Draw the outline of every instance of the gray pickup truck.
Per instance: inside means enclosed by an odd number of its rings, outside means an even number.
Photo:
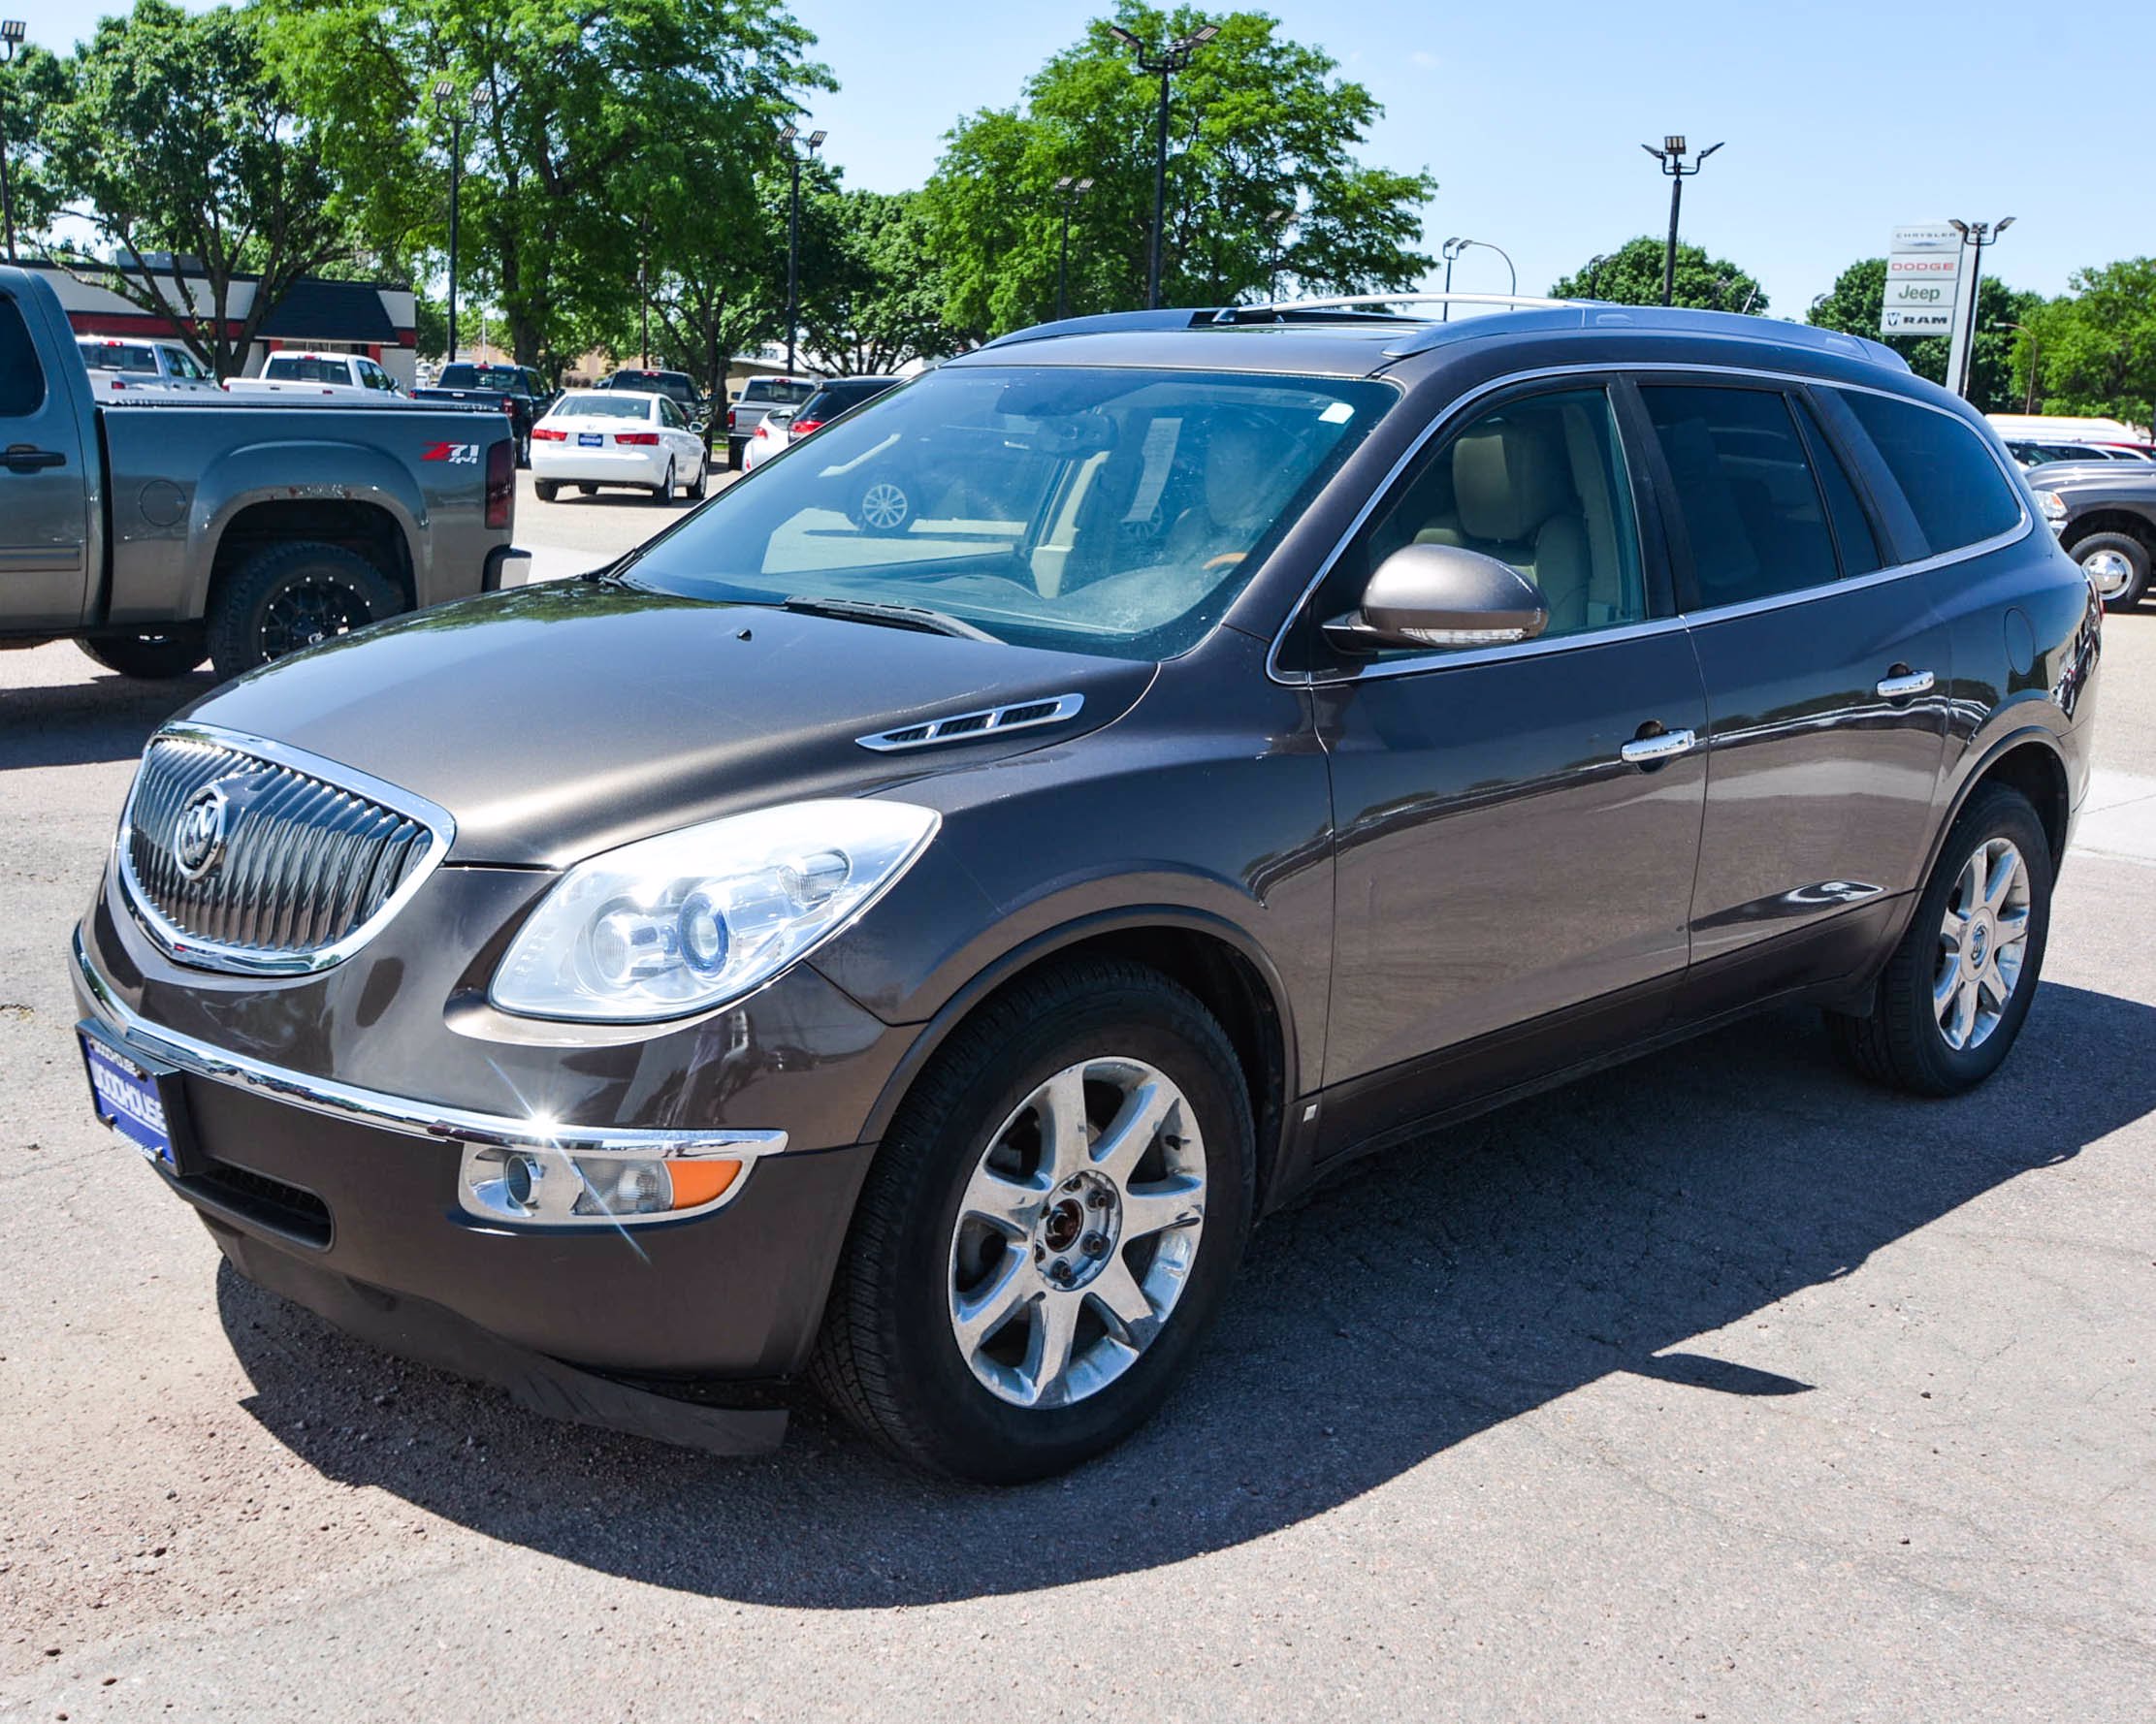
[[[98,401],[55,294],[35,273],[0,266],[0,647],[74,637],[95,660],[129,677],[181,676],[209,657],[222,679],[390,615],[501,587],[508,559],[514,501],[514,435],[502,415],[452,406],[355,407],[147,396],[127,406]]]
[[[2087,463],[2052,463],[2033,467],[2025,475],[2043,513],[2067,551],[2085,569],[2107,608],[2118,612],[2136,607],[2148,595],[2156,566],[2156,463],[2105,460]]]

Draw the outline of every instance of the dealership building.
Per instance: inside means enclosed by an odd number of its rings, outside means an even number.
[[[405,389],[415,384],[415,297],[412,291],[366,282],[306,278],[298,281],[265,319],[244,358],[243,374],[258,375],[272,353],[290,348],[363,354],[376,361]],[[113,266],[78,266],[80,273],[52,265],[26,261],[24,267],[39,271],[53,287],[77,335],[134,337],[177,336],[180,332],[174,319],[150,312],[95,281],[99,273],[117,273]],[[226,308],[229,334],[236,337],[252,304],[258,282],[251,276],[234,280]],[[144,260],[165,303],[177,305],[169,256],[148,253]],[[200,307],[210,305],[209,283],[181,258],[181,279]]]

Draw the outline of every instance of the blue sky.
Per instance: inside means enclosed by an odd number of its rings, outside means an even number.
[[[2156,166],[2141,95],[2156,65],[2156,6],[2140,0],[2057,13],[1993,0],[1897,9],[1854,0],[1732,1],[1672,9],[1567,0],[1442,8],[1428,0],[1277,0],[1266,7],[1294,38],[1320,46],[1387,109],[1365,152],[1369,160],[1434,173],[1440,188],[1426,214],[1427,249],[1453,233],[1501,243],[1518,263],[1522,291],[1538,292],[1591,255],[1666,224],[1667,185],[1638,144],[1680,130],[1696,144],[1727,144],[1686,191],[1685,237],[1758,274],[1777,313],[1798,316],[1849,260],[1883,252],[1893,224],[1948,217],[2018,220],[1986,263],[2014,286],[2060,293],[2075,268],[2156,251]],[[1023,79],[1106,7],[1048,0],[941,0],[932,8],[874,0],[793,0],[843,88],[817,101],[815,115],[851,182],[887,191],[920,183],[957,115],[1015,99]],[[56,46],[84,33],[104,7],[93,0],[6,0],[38,40]],[[1455,269],[1456,289],[1503,289],[1502,261],[1475,250]]]

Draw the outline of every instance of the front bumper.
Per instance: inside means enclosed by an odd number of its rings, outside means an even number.
[[[78,934],[73,973],[80,1010],[149,1061],[177,1068],[204,1166],[182,1177],[158,1169],[174,1192],[200,1211],[241,1271],[274,1288],[342,1286],[365,1303],[424,1301],[504,1347],[591,1371],[683,1381],[782,1379],[805,1363],[872,1145],[795,1150],[782,1133],[723,1128],[697,1132],[587,1126],[535,1128],[531,1120],[360,1090],[230,1051],[144,1018],[104,976]],[[619,1229],[509,1227],[475,1218],[460,1206],[456,1184],[465,1145],[471,1142],[629,1148],[662,1139],[724,1148],[748,1162],[734,1197],[713,1212]],[[346,1302],[296,1295],[337,1323]]]

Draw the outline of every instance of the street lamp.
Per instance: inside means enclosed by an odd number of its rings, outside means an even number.
[[[790,175],[786,373],[790,377],[794,371],[798,308],[798,227],[800,174],[802,163],[822,145],[828,136],[825,130],[817,130],[801,141],[805,145],[806,154],[792,147],[799,135],[795,126],[788,124],[780,132],[780,142],[787,146]]]
[[[1682,188],[1684,180],[1698,174],[1705,160],[1722,146],[1722,142],[1698,152],[1692,166],[1686,168],[1683,161],[1687,148],[1687,139],[1682,135],[1666,135],[1660,148],[1643,144],[1642,148],[1659,161],[1663,173],[1672,182],[1669,231],[1665,251],[1665,270],[1661,303],[1665,307],[1673,303],[1674,272],[1678,241]]]
[[[1454,263],[1468,249],[1478,247],[1494,250],[1506,262],[1509,279],[1508,294],[1517,296],[1517,271],[1507,251],[1494,243],[1462,237],[1454,237],[1444,240],[1441,247],[1441,256],[1445,264],[1444,292],[1450,294],[1452,287],[1452,271]],[[1441,321],[1449,321],[1449,302],[1444,306]]]
[[[1142,74],[1160,78],[1157,129],[1154,210],[1148,256],[1147,309],[1160,306],[1166,167],[1170,114],[1170,81],[1173,75],[1189,67],[1194,49],[1219,34],[1220,25],[1208,24],[1172,42],[1157,55],[1149,55],[1142,39],[1122,25],[1109,25],[1110,32],[1133,50],[1136,65]]]
[[[1996,319],[1989,327],[1996,329],[2016,331],[2028,338],[2031,346],[2031,358],[2024,402],[2024,416],[2034,416],[2035,402],[2040,362],[2039,338],[2032,329],[2017,322]]]
[[[0,230],[4,230],[6,253],[10,264],[17,262],[12,203],[12,188],[8,174],[7,149],[4,128],[0,128]],[[27,28],[21,19],[0,20],[0,66],[11,64],[25,38]],[[4,110],[0,110],[0,118],[4,118]]]
[[[1089,192],[1095,182],[1093,178],[1063,176],[1054,180],[1054,189],[1062,198],[1061,232],[1055,315],[1058,322],[1067,315],[1067,281],[1070,228],[1073,208],[1077,200]]]
[[[1959,234],[1963,245],[1974,250],[1975,256],[1967,274],[1967,317],[1956,316],[1955,327],[1961,337],[1958,353],[1950,353],[1948,387],[1966,399],[1973,365],[1974,338],[1983,248],[1996,242],[2016,218],[2010,216],[1995,223],[1976,222],[1972,223],[1950,218],[1948,224]]]
[[[436,80],[431,93],[437,114],[448,120],[451,129],[447,337],[447,362],[455,363],[458,352],[458,300],[461,177],[463,158],[462,131],[467,119],[477,120],[486,106],[486,91],[482,88],[474,91],[467,102],[461,97],[454,81],[446,77]]]

